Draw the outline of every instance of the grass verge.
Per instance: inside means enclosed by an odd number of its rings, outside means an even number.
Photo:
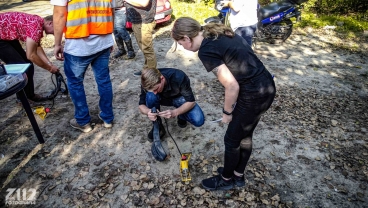
[[[350,32],[357,33],[364,32],[362,31],[368,30],[368,21],[360,15],[343,16],[333,15],[323,15],[317,16],[317,15],[310,12],[303,11],[302,14],[302,21],[294,26],[305,27],[309,26],[315,28],[322,28],[326,26],[336,26],[336,31],[346,33]]]
[[[174,20],[180,17],[191,17],[203,24],[205,19],[212,16],[217,16],[219,11],[215,10],[215,9],[213,4],[209,4],[207,5],[202,1],[195,3],[188,2],[176,0],[170,0],[173,10],[173,20]]]

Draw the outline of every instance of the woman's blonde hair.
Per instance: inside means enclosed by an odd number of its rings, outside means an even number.
[[[142,71],[141,80],[141,84],[144,90],[149,90],[153,89],[155,85],[159,84],[161,81],[161,77],[162,75],[158,69],[145,69]]]
[[[203,37],[206,38],[210,38],[217,39],[219,35],[224,35],[230,37],[234,37],[234,33],[231,28],[226,26],[222,24],[214,23],[210,23],[206,25],[202,26],[199,23],[199,22],[192,18],[188,17],[181,17],[176,20],[172,29],[171,35],[173,39],[177,41],[183,38],[185,37],[183,36],[188,36],[191,40],[198,35],[200,31],[203,31]]]

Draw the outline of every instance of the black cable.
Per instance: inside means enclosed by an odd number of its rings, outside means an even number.
[[[164,118],[166,124],[166,128],[169,135],[171,137],[175,144],[180,154],[181,157],[182,155],[182,154],[177,144],[171,135],[169,131],[168,126],[167,120],[168,119]]]
[[[51,79],[55,89],[57,88],[56,84],[54,82],[53,77],[54,75],[57,76],[54,74],[51,74]],[[55,96],[52,100],[52,106],[48,108],[51,110],[52,109],[54,105],[54,102]],[[55,80],[57,79],[56,77]]]
[[[56,84],[54,82],[53,77],[54,75],[57,76],[54,74],[51,74],[51,79],[54,86],[56,89]],[[55,79],[56,79],[56,78],[55,77]]]
[[[53,108],[54,104],[55,97],[54,99],[53,97],[52,102],[52,106],[48,108],[51,110]]]

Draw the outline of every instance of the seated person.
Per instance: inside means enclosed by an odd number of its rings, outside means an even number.
[[[177,117],[178,127],[185,128],[188,122],[197,127],[204,125],[204,115],[202,110],[196,102],[190,84],[190,80],[184,72],[178,69],[170,68],[161,68],[159,69],[143,69],[141,77],[141,91],[139,103],[139,109],[141,113],[147,115],[150,120],[154,121],[157,119],[160,125],[160,138],[162,138],[166,133],[162,123],[161,117],[166,118],[172,118]],[[173,106],[176,108],[171,110],[160,111],[160,105],[167,106]],[[148,140],[152,142],[153,140],[153,127],[148,135]],[[156,107],[159,113],[151,113],[151,108]]]
[[[51,63],[40,44],[44,32],[47,34],[54,34],[53,19],[53,15],[43,18],[39,16],[20,12],[6,12],[0,14],[0,59],[7,64],[21,64],[30,63],[30,66],[26,72],[28,79],[27,85],[24,87],[24,91],[28,99],[34,102],[39,102],[47,100],[47,96],[42,96],[34,93],[34,71],[35,71],[33,63],[46,70],[54,74],[59,72],[59,68]],[[25,51],[20,42],[20,41],[25,43]]]

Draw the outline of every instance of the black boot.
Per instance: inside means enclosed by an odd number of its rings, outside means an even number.
[[[135,57],[135,53],[132,45],[132,41],[130,39],[129,41],[125,41],[125,44],[127,48],[128,53],[127,58],[128,59],[133,59]]]
[[[187,121],[179,118],[178,116],[177,118],[177,123],[180,128],[185,128],[187,125]]]
[[[124,46],[124,42],[123,40],[119,38],[120,39],[116,39],[116,43],[118,47],[118,51],[114,54],[114,58],[117,58],[122,56],[126,54],[126,51]]]
[[[160,126],[159,131],[161,141],[163,137],[166,133],[166,131],[162,123],[162,121],[160,117],[157,117],[157,121],[159,122],[159,128]],[[152,128],[148,134],[148,141],[153,142],[153,126]]]

